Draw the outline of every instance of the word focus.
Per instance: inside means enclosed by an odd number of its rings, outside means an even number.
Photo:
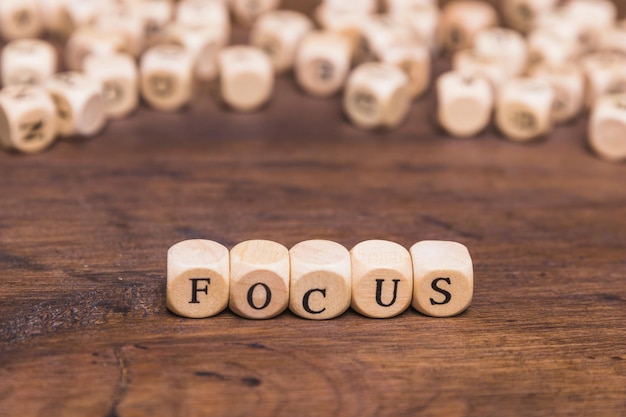
[[[411,305],[419,312],[432,317],[451,317],[465,311],[471,303],[473,294],[473,263],[468,249],[463,244],[447,241],[422,241],[415,244],[408,250],[396,243],[383,240],[370,240],[359,243],[350,251],[338,243],[326,240],[309,240],[297,244],[289,250],[279,243],[265,240],[252,240],[240,243],[230,250],[215,241],[196,239],[179,242],[170,248],[167,255],[167,306],[170,311],[180,316],[191,318],[205,318],[213,316],[228,308],[236,314],[249,319],[267,319],[275,317],[288,309],[297,316],[307,319],[322,320],[338,317],[350,308],[369,318],[389,318],[399,315]]]

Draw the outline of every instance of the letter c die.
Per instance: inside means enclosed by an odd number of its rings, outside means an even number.
[[[351,300],[351,264],[349,251],[339,243],[323,240],[310,240],[296,244],[290,251],[291,265],[290,308],[293,313],[306,319],[321,320],[334,318],[342,314],[349,308]]]

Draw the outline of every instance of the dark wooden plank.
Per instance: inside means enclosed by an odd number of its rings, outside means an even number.
[[[626,283],[626,166],[606,163],[593,157],[584,145],[585,118],[559,128],[547,140],[524,147],[501,140],[493,128],[471,141],[449,138],[432,123],[433,93],[414,104],[409,121],[391,133],[366,133],[352,128],[341,115],[339,98],[320,100],[302,96],[289,77],[281,78],[271,105],[261,113],[242,115],[219,109],[204,88],[187,112],[163,115],[143,108],[132,118],[111,124],[98,139],[61,142],[45,154],[34,156],[0,154],[0,404],[1,416],[332,416],[626,416]],[[243,320],[226,311],[214,319],[192,320],[172,316],[165,308],[165,252],[172,243],[192,237],[212,238],[229,246],[250,238],[269,238],[290,246],[306,238],[331,238],[349,247],[364,239],[386,238],[408,246],[421,239],[451,239],[465,243],[475,258],[475,302],[465,314],[451,319],[430,319],[411,310],[392,320],[370,320],[351,312],[329,322],[308,322],[287,313],[268,321]]]

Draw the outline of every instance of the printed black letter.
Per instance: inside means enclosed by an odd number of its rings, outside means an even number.
[[[383,307],[390,307],[395,303],[397,295],[398,284],[400,281],[400,279],[394,279],[393,281],[394,285],[393,296],[390,302],[386,304],[382,302],[382,286],[384,282],[384,279],[376,279],[377,286],[376,287],[376,300],[377,304]]]
[[[247,299],[248,303],[253,309],[257,310],[261,310],[265,308],[270,304],[272,296],[270,288],[266,284],[262,283],[257,283],[251,286],[247,294]],[[261,286],[264,288],[266,295],[266,301],[262,306],[258,307],[254,304],[253,294],[255,289],[257,286]]]
[[[430,297],[430,301],[431,305],[440,305],[447,304],[451,299],[451,294],[447,291],[440,288],[437,285],[439,281],[445,281],[448,285],[452,285],[451,284],[450,278],[438,278],[434,280],[433,280],[431,285],[432,289],[444,295],[445,298],[443,302],[438,302],[431,298]]]
[[[303,298],[303,307],[305,311],[311,314],[320,314],[326,310],[326,308],[322,308],[322,309],[318,311],[314,311],[310,308],[309,303],[309,299],[312,293],[315,292],[320,292],[325,299],[326,295],[326,289],[313,289],[306,292]]]
[[[199,303],[197,296],[197,292],[202,292],[208,295],[208,285],[211,285],[210,284],[210,279],[208,278],[190,278],[190,281],[192,281],[192,295],[191,300],[189,303],[195,304]],[[204,281],[208,284],[203,288],[198,289],[198,282],[200,281]]]

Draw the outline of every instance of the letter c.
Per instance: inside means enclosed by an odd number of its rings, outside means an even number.
[[[317,292],[321,293],[324,298],[326,297],[326,289],[311,289],[304,294],[302,305],[303,305],[304,310],[310,314],[320,314],[326,310],[326,308],[325,307],[320,310],[316,311],[312,310],[310,306],[309,305],[309,299],[312,293]]]

